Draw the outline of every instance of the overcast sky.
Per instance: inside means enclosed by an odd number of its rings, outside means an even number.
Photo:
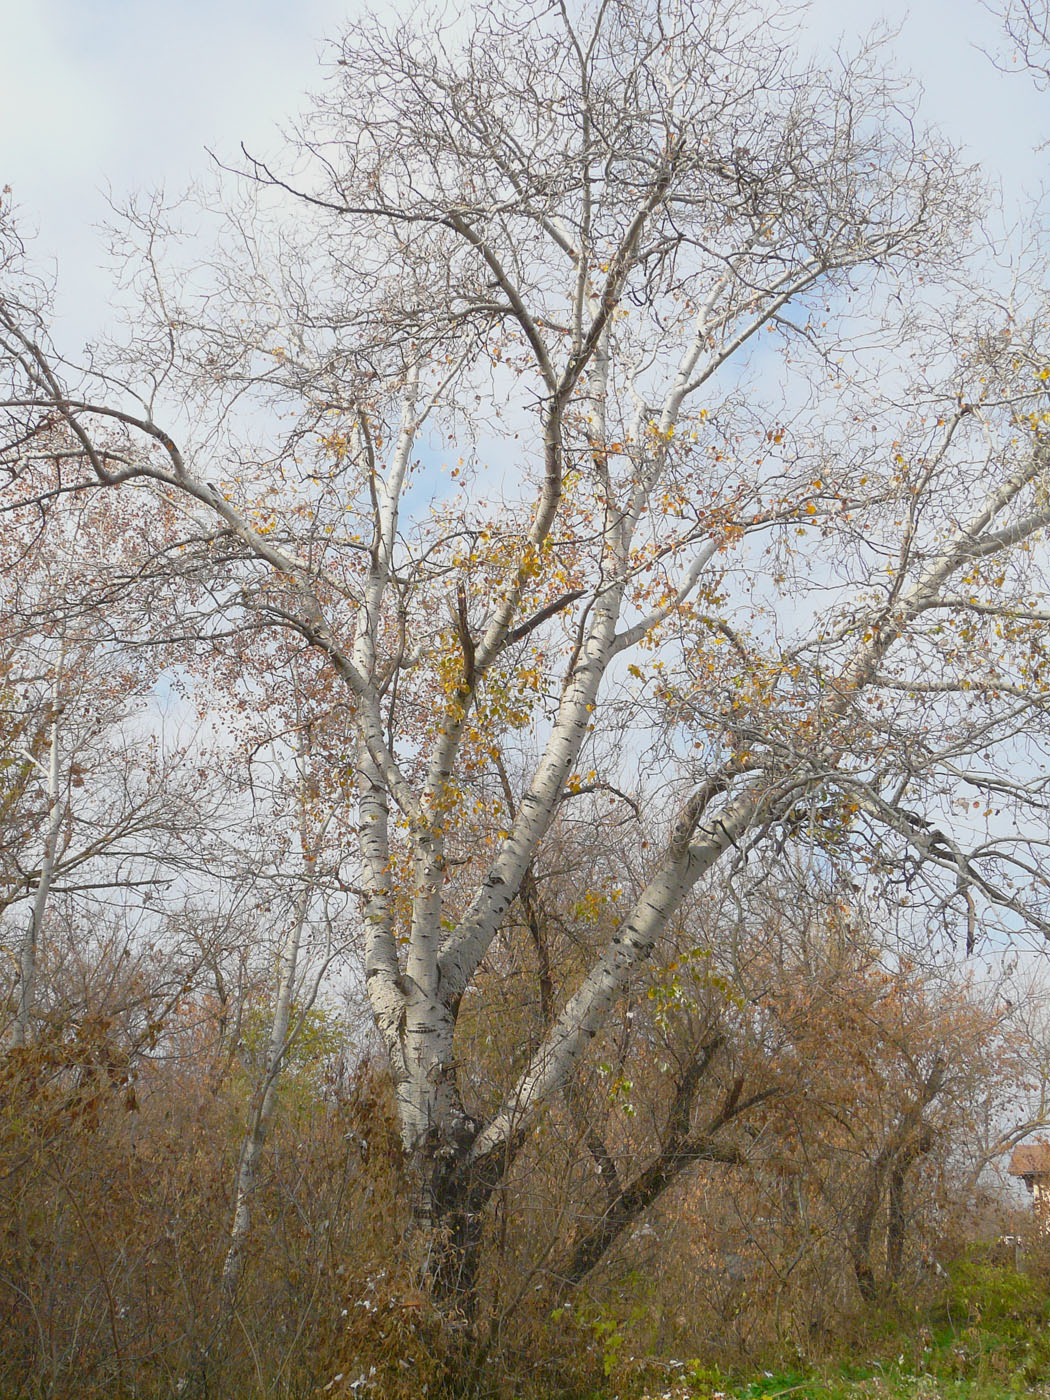
[[[172,194],[207,167],[206,147],[231,155],[241,140],[258,151],[273,145],[276,123],[299,109],[305,92],[320,82],[324,36],[336,35],[350,7],[342,0],[66,0],[6,0],[0,49],[0,184],[11,184],[25,230],[37,231],[37,252],[57,261],[65,331],[80,338],[105,315],[107,280],[102,243],[93,229],[106,215],[106,188],[119,198],[132,190],[162,184]],[[816,43],[829,42],[842,33],[848,48],[880,18],[902,29],[894,45],[900,67],[919,75],[927,92],[926,113],[1002,182],[1010,205],[1039,188],[1050,153],[1034,154],[1036,144],[1050,135],[1050,96],[1039,96],[1025,76],[1000,74],[981,50],[1002,48],[997,22],[976,0],[812,0],[810,29]]]
[[[350,8],[345,0],[0,0],[0,185],[11,185],[25,231],[36,233],[37,255],[57,263],[59,287],[58,341],[70,354],[105,321],[109,281],[103,243],[94,227],[107,217],[106,189],[118,200],[134,190],[163,184],[172,195],[208,168],[207,147],[231,157],[241,141],[257,152],[274,147],[276,124],[300,109],[304,93],[320,84],[324,37],[337,35]],[[1050,95],[1039,95],[1026,75],[999,73],[987,55],[997,49],[1008,62],[998,24],[979,0],[812,0],[808,31],[815,46],[828,46],[841,36],[848,51],[878,21],[901,30],[893,45],[899,69],[916,74],[926,90],[925,116],[969,152],[992,180],[1001,181],[1008,210],[1039,194],[1050,155],[1035,148],[1050,137]]]

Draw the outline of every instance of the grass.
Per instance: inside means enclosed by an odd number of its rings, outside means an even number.
[[[886,1314],[880,1335],[869,1331],[866,1362],[827,1358],[821,1363],[769,1370],[749,1377],[727,1377],[700,1362],[667,1362],[658,1380],[650,1372],[637,1400],[848,1400],[999,1400],[1015,1396],[1050,1398],[1050,1279],[990,1263],[977,1252],[955,1265],[941,1299],[923,1315]],[[621,1391],[618,1400],[632,1400],[629,1389]]]
[[[933,1369],[915,1371],[892,1364],[873,1363],[869,1366],[846,1366],[824,1370],[769,1372],[747,1382],[724,1381],[721,1385],[699,1384],[690,1376],[669,1371],[665,1384],[648,1386],[639,1400],[778,1400],[785,1396],[797,1400],[1001,1400],[1005,1397],[1050,1397],[1050,1376],[1038,1383],[1018,1373],[998,1377],[953,1375]]]

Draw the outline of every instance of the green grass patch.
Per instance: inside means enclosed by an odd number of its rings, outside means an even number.
[[[785,1400],[968,1400],[1003,1400],[1007,1397],[1045,1397],[1050,1400],[1050,1277],[1042,1270],[1022,1271],[994,1262],[978,1250],[953,1265],[940,1297],[928,1309],[903,1311],[890,1307],[866,1320],[863,1335],[850,1339],[851,1357],[826,1356],[741,1376],[725,1374],[701,1361],[654,1363],[641,1389],[633,1392],[627,1376],[620,1375],[621,1386],[608,1391],[608,1400]]]

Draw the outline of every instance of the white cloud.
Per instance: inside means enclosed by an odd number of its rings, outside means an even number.
[[[273,147],[277,124],[300,109],[305,92],[319,85],[321,40],[339,33],[347,8],[342,0],[33,0],[8,7],[0,53],[0,184],[11,184],[26,228],[39,230],[38,254],[58,260],[63,339],[83,337],[104,320],[109,280],[101,241],[93,228],[108,215],[103,191],[110,186],[118,199],[134,189],[162,185],[173,194],[207,168],[206,146],[233,155],[242,140],[257,152]],[[927,90],[925,115],[971,151],[993,177],[1001,175],[1011,204],[1039,185],[1046,159],[1032,148],[1050,133],[1050,98],[1039,96],[1025,77],[998,74],[981,49],[995,48],[1001,40],[995,18],[976,0],[812,0],[807,23],[816,42],[844,34],[847,49],[880,18],[902,28],[894,49],[899,67],[916,72]]]
[[[0,183],[11,185],[28,231],[39,230],[37,253],[58,258],[61,309],[71,330],[88,331],[104,310],[108,276],[101,268],[104,250],[94,227],[107,216],[106,188],[119,198],[133,189],[163,185],[171,192],[182,188],[207,167],[206,147],[233,154],[242,140],[257,148],[273,147],[277,123],[299,109],[305,92],[319,83],[322,37],[338,34],[346,8],[336,0],[278,3],[274,0],[187,0],[164,4],[149,0],[40,0],[12,8],[0,47]]]

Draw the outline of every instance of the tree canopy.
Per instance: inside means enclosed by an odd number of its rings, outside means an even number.
[[[46,552],[84,496],[106,492],[129,524],[78,590],[73,612],[108,618],[241,712],[244,731],[295,736],[306,881],[354,894],[358,913],[347,920],[389,1065],[434,1295],[469,1310],[486,1207],[544,1108],[566,1092],[623,996],[689,926],[717,945],[718,918],[697,922],[697,900],[727,909],[787,873],[909,910],[909,934],[930,944],[1050,932],[1046,875],[1046,550],[1050,365],[1044,288],[1001,278],[982,249],[978,182],[942,140],[919,127],[912,91],[886,71],[878,47],[823,67],[794,54],[791,25],[746,0],[479,7],[468,25],[364,19],[346,30],[326,86],[279,159],[242,158],[213,198],[168,209],[158,197],[131,204],[120,221],[127,334],[79,366],[50,343],[47,304],[9,221],[4,223],[2,501],[11,536]],[[582,930],[570,979],[546,976],[541,1032],[504,1066],[495,1096],[460,1075],[462,1018],[484,1023],[514,929],[534,938],[548,886],[579,847],[592,851],[572,918]],[[208,254],[179,236],[193,222],[214,229]]]

